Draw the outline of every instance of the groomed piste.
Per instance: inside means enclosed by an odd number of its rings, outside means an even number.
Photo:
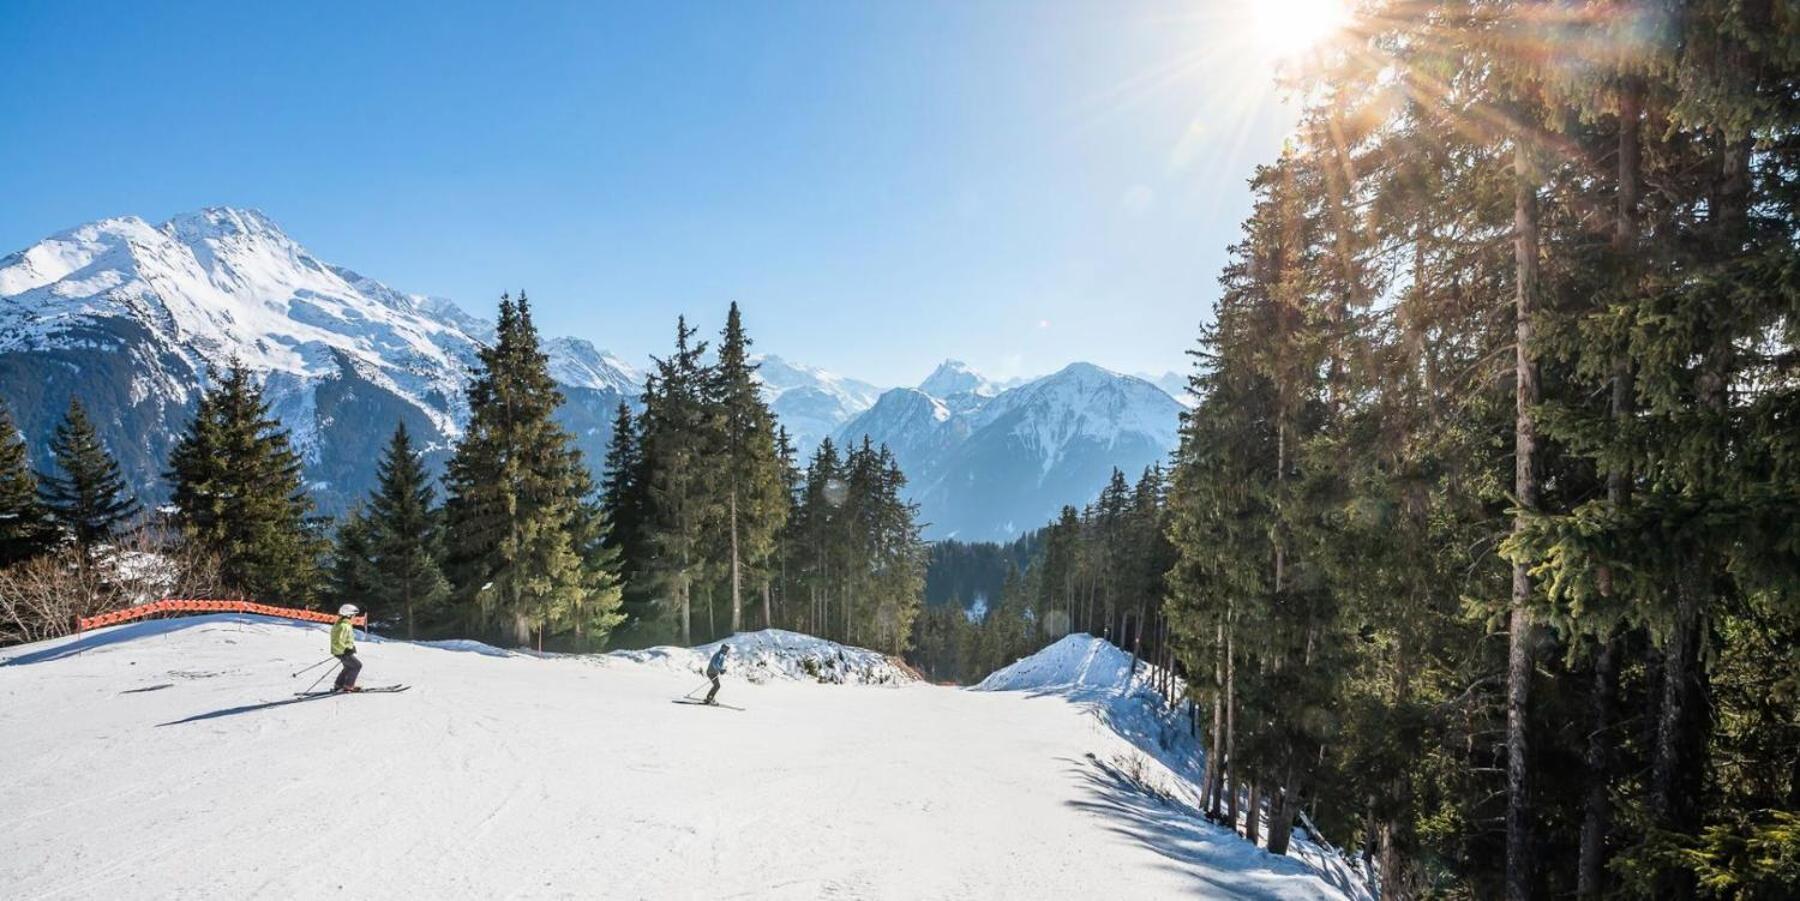
[[[1129,657],[1099,640],[1074,635],[967,691],[921,684],[875,654],[789,633],[740,634],[745,669],[727,677],[721,699],[746,708],[739,713],[670,703],[705,683],[696,672],[707,648],[588,656],[536,656],[473,643],[364,642],[365,681],[413,685],[401,695],[295,697],[311,678],[291,673],[324,656],[324,627],[237,614],[141,622],[0,652],[0,884],[9,898],[267,897],[1278,898],[1364,897],[1360,885],[1333,856],[1303,842],[1297,858],[1276,858],[1197,818],[1183,793],[1201,760],[1191,741],[1130,677]]]

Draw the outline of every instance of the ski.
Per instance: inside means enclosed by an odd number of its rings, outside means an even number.
[[[302,692],[296,693],[296,697],[316,697],[339,694],[399,693],[410,689],[411,685],[399,684],[376,686],[359,689],[353,692],[340,692],[333,690]]]
[[[688,706],[717,707],[719,708],[743,712],[746,708],[720,703],[710,703],[700,700],[676,699],[671,703]]]

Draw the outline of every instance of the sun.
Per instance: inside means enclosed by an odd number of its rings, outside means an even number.
[[[1350,11],[1345,0],[1238,0],[1247,10],[1255,41],[1270,55],[1279,59],[1291,59],[1308,53],[1350,22]]]

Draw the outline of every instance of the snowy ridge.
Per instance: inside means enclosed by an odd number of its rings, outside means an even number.
[[[775,680],[831,684],[896,685],[920,681],[913,672],[879,652],[845,645],[799,633],[774,628],[755,632],[739,633],[722,641],[691,648],[663,646],[637,651],[609,652],[608,658],[661,667],[681,672],[704,673],[709,660],[723,643],[731,646],[726,666],[727,675],[741,677],[757,685]]]
[[[1177,445],[1181,405],[1153,383],[1086,363],[1073,363],[1058,372],[1003,389],[957,361],[947,361],[916,389],[898,388],[885,393],[873,406],[838,429],[833,438],[841,447],[858,445],[864,437],[890,448],[907,477],[909,498],[920,505],[928,539],[1011,540],[1023,529],[1037,528],[1053,519],[1064,504],[1083,505],[1096,497],[1116,466],[1134,480],[1146,466],[1163,461]]]
[[[934,397],[945,398],[965,393],[991,397],[1001,391],[1001,387],[970,367],[961,360],[945,360],[924,380],[917,386],[919,390]]]
[[[1135,788],[1170,802],[1165,814],[1169,822],[1189,831],[1197,843],[1220,839],[1237,842],[1235,853],[1293,875],[1309,874],[1330,882],[1352,898],[1374,900],[1358,872],[1336,849],[1317,845],[1299,827],[1293,831],[1288,858],[1278,857],[1242,841],[1238,835],[1201,817],[1199,788],[1204,778],[1204,754],[1180,709],[1167,709],[1151,682],[1156,668],[1139,661],[1134,672],[1132,656],[1104,639],[1074,633],[1035,653],[995,672],[968,690],[982,692],[1023,692],[1039,697],[1060,697],[1084,710],[1106,729],[1136,748],[1147,760],[1094,760],[1096,767],[1127,790]],[[1186,691],[1177,678],[1176,694]]]
[[[882,388],[819,368],[795,363],[774,355],[753,355],[752,360],[758,366],[756,377],[761,384],[763,397],[787,430],[802,458],[811,453],[820,441],[840,425],[871,407],[882,394]]]

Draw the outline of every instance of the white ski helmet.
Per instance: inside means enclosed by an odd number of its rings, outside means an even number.
[[[354,617],[359,613],[359,609],[353,604],[343,604],[338,611],[339,615],[345,617]]]

